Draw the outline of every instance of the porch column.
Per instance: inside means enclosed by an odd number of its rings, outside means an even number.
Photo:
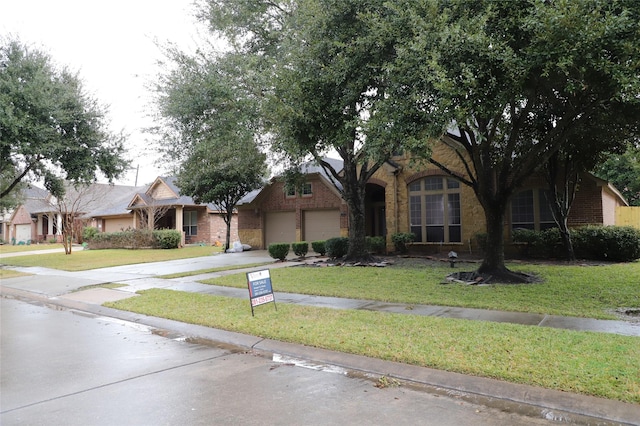
[[[62,235],[62,215],[60,214],[55,214],[55,216],[57,220],[57,235]]]
[[[47,238],[49,235],[53,235],[53,228],[55,217],[55,215],[49,214],[47,214],[48,222]]]
[[[183,206],[176,206],[175,208],[176,230],[181,233],[181,246],[185,246],[186,240],[185,235],[183,231]]]
[[[36,241],[40,241],[40,236],[46,243],[46,235],[42,235],[43,231],[43,214],[38,214],[37,216],[36,229],[35,235],[36,237]]]

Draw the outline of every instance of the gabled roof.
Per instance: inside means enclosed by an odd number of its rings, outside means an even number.
[[[300,172],[306,175],[318,174],[330,187],[333,187],[333,181],[340,187],[340,182],[337,181],[331,176],[315,161],[311,161],[305,163],[300,166]],[[278,180],[281,176],[274,176],[261,188],[252,191],[246,194],[236,205],[240,205],[249,204],[254,201],[263,190]],[[340,173],[343,169],[344,164],[343,160],[326,157],[322,159],[331,165],[336,172]]]
[[[144,192],[139,192],[132,198],[126,208],[130,210],[137,208],[142,208],[153,205],[158,206],[197,206],[192,197],[179,194],[180,190],[176,184],[176,177],[164,177],[160,176],[155,179],[153,183],[148,186]],[[210,203],[205,205],[201,204],[199,206],[205,206],[212,211],[220,211],[222,208],[214,204]]]

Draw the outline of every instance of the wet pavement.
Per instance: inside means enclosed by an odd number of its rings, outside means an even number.
[[[3,297],[30,299],[36,298],[55,305],[147,324],[159,321],[166,327],[166,321],[114,310],[100,306],[104,302],[135,296],[136,291],[153,288],[159,288],[219,295],[247,299],[247,290],[199,284],[198,280],[230,273],[240,273],[251,270],[292,266],[301,262],[274,262],[266,251],[251,251],[242,253],[224,254],[193,259],[106,268],[79,272],[68,272],[43,268],[14,268],[34,275],[3,280],[0,287]],[[402,365],[391,365],[383,361],[308,348],[301,346],[263,340],[247,342],[243,336],[211,329],[170,322],[170,329],[180,330],[186,335],[197,336],[267,351],[275,351],[298,357],[350,367],[363,371],[373,371],[413,380],[432,386],[449,388],[483,397],[504,399],[531,407],[542,407],[565,418],[584,416],[610,420],[615,424],[640,424],[640,406],[529,387],[482,379]],[[290,303],[339,309],[359,309],[407,314],[514,323],[526,325],[552,327],[583,331],[607,332],[631,336],[640,336],[640,323],[634,322],[586,319],[533,314],[436,306],[395,304],[353,299],[312,296],[275,292],[277,303]],[[228,266],[246,265],[254,263],[269,263],[265,266],[172,279],[161,279],[159,275]],[[127,286],[115,289],[95,288],[75,292],[83,286],[117,282]]]

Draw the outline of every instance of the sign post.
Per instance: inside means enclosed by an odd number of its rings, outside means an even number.
[[[273,302],[275,310],[278,311],[275,302],[269,269],[246,273],[251,307],[252,316],[254,316],[254,307],[271,302]]]

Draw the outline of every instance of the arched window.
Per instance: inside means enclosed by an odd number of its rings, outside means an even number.
[[[512,198],[511,205],[511,219],[512,229],[520,229],[543,230],[556,226],[548,199],[548,191],[541,189],[530,189],[519,192]]]
[[[437,176],[429,176],[413,182],[409,184],[410,231],[416,235],[416,242],[449,243],[461,242],[461,207],[460,182],[449,177]]]

